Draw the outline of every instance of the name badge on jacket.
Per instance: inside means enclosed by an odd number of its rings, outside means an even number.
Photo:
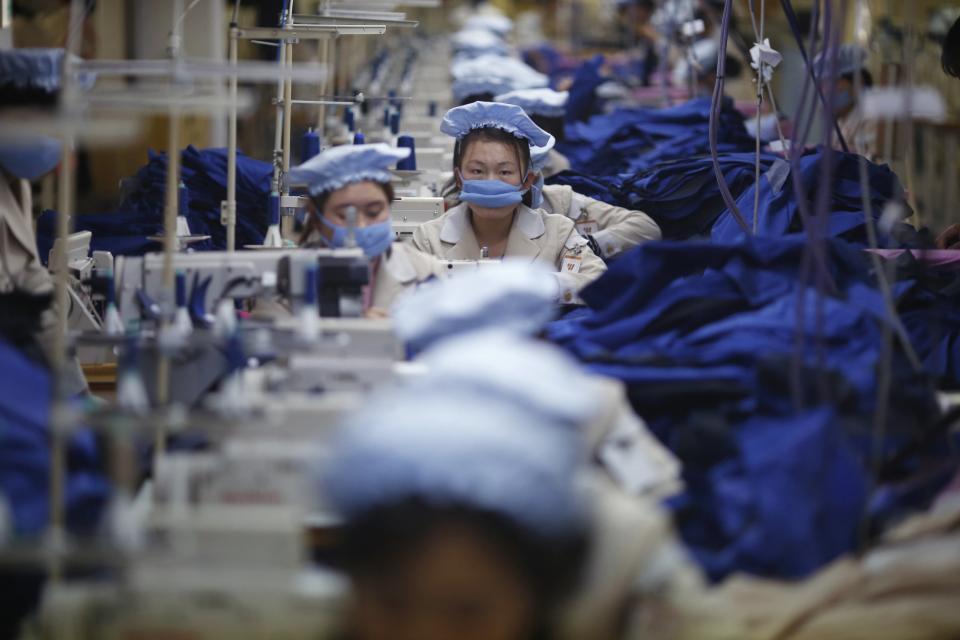
[[[581,256],[565,256],[562,262],[560,271],[563,273],[579,273],[581,268],[582,259]]]
[[[575,223],[576,230],[582,235],[595,235],[599,230],[599,224],[595,221],[590,219]]]

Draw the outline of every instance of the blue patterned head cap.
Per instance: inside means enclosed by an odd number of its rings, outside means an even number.
[[[555,145],[552,139],[547,145],[531,148],[531,169],[536,172],[540,172],[546,165],[549,160],[550,154]]]
[[[494,95],[509,89],[511,85],[510,79],[499,75],[478,75],[480,74],[462,77],[454,80],[451,86],[452,95],[455,102],[460,103],[472,96],[487,95],[485,94]]]
[[[454,34],[451,38],[452,47],[455,54],[462,54],[470,56],[474,56],[486,53],[509,53],[510,48],[502,38],[486,29],[473,28],[462,30]]]
[[[462,58],[455,59],[451,66],[451,74],[455,81],[477,76],[502,78],[505,82],[503,91],[497,93],[503,93],[516,90],[549,87],[550,78],[515,57],[496,54],[485,54],[471,58]]]
[[[333,147],[322,152],[300,165],[290,169],[289,177],[292,185],[306,185],[310,194],[314,196],[341,188],[349,184],[365,181],[389,183],[392,178],[389,168],[410,155],[410,148],[395,148],[383,143],[371,144],[348,145]]]
[[[574,482],[584,458],[583,441],[580,431],[537,409],[536,403],[523,403],[484,384],[464,378],[427,377],[376,397],[344,423],[334,443],[331,460],[322,473],[322,497],[348,521],[374,509],[416,498],[436,507],[458,507],[499,514],[532,533],[551,536],[578,531],[584,526],[585,512]]]
[[[522,108],[531,116],[557,117],[564,116],[569,93],[565,91],[561,92],[544,87],[545,88],[521,89],[512,91],[495,97],[496,102],[516,105]]]
[[[515,105],[492,102],[476,102],[471,104],[455,107],[446,113],[441,124],[441,132],[451,136],[460,139],[476,129],[492,127],[503,130],[527,141],[531,147],[542,147],[555,142],[553,136],[536,125],[523,109]]]
[[[464,24],[464,30],[486,30],[502,38],[507,36],[513,29],[514,25],[513,20],[501,14],[478,14],[468,18]]]
[[[558,294],[555,274],[542,264],[508,258],[500,262],[485,265],[482,269],[463,273],[454,279],[438,279],[423,283],[414,291],[398,299],[392,310],[395,331],[410,351],[418,353],[441,341],[455,336],[494,328],[522,336],[532,336],[541,331],[554,316],[553,303]]]
[[[65,50],[56,48],[21,48],[0,50],[0,86],[5,90],[36,91],[48,94],[53,94],[60,90],[63,64]],[[81,88],[88,89],[92,86],[96,78],[95,74],[83,73],[76,78]],[[75,57],[71,59],[80,60]]]
[[[835,78],[853,74],[866,67],[868,56],[867,50],[857,44],[844,44],[839,47],[821,52],[814,58],[814,69],[820,79]],[[831,68],[831,57],[836,56],[836,69]]]

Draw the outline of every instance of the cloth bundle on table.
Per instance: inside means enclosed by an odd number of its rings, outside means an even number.
[[[726,210],[709,155],[665,161],[652,168],[633,174],[618,174],[611,176],[591,176],[571,171],[564,172],[548,179],[547,183],[569,185],[577,192],[592,198],[633,210],[641,210],[650,215],[662,230],[664,239],[679,240],[709,234],[715,221]],[[755,176],[755,153],[719,153],[721,170],[732,193],[736,197],[753,185]],[[776,155],[764,153],[761,157],[761,172],[772,174],[786,170],[786,161]]]
[[[50,459],[49,438],[51,383],[49,373],[5,342],[0,340],[0,358],[5,374],[5,384],[0,386],[0,495],[5,500],[12,534],[16,536],[36,536],[42,534],[48,518],[48,488]],[[91,433],[82,431],[70,440],[68,459],[68,476],[65,491],[67,526],[76,533],[91,533],[98,522],[98,517],[110,490],[102,472],[98,449]]]
[[[834,156],[830,174],[828,219],[824,222],[827,236],[842,238],[859,245],[867,245],[866,224],[863,211],[862,185],[860,181],[860,155],[832,150]],[[793,177],[788,163],[780,163],[761,176],[758,216],[758,236],[781,236],[803,229]],[[902,199],[904,191],[896,174],[886,165],[868,163],[867,168],[870,201],[874,220],[878,222],[888,201]],[[806,152],[800,159],[800,176],[810,211],[814,213],[817,192],[821,185],[820,175],[825,152],[822,146]],[[724,210],[711,231],[713,239],[718,242],[735,242],[743,238],[745,233],[728,210]],[[751,228],[753,224],[755,185],[751,180],[750,185],[737,196],[737,205]]]
[[[622,108],[607,114],[596,115],[583,122],[568,122],[565,131],[565,140],[557,145],[557,150],[569,158],[573,169],[592,175],[609,175],[643,170],[666,160],[709,154],[708,133],[711,102],[709,98],[696,98],[685,103],[667,108]],[[735,109],[732,100],[725,98],[722,103],[718,127],[718,151],[723,152],[749,151],[753,149],[755,142],[746,131],[743,115]],[[570,91],[568,106],[578,98],[574,86]]]
[[[163,215],[166,199],[167,154],[149,151],[149,162],[130,179],[130,189],[115,212],[77,215],[73,220],[75,231],[90,230],[93,234],[91,250],[106,250],[118,255],[137,255],[161,249],[159,243],[149,240],[148,236],[163,235]],[[188,192],[188,210],[180,213],[186,217],[192,234],[211,236],[210,240],[195,243],[190,246],[198,250],[224,249],[226,245],[226,228],[220,222],[220,204],[226,197],[227,151],[221,148],[197,149],[191,145],[182,151],[180,173]],[[269,194],[271,189],[272,165],[237,153],[237,212],[236,245],[262,244],[269,221]],[[45,261],[55,238],[56,212],[46,211],[38,220],[37,236],[40,255]]]
[[[631,174],[624,173],[607,176],[594,176],[568,171],[547,179],[549,184],[566,184],[584,195],[626,208],[647,212],[659,225],[666,239],[680,240],[710,234],[715,241],[725,243],[742,240],[745,234],[725,205],[721,196],[710,156],[700,155],[662,162],[653,167]],[[790,163],[776,154],[760,153],[761,173],[759,219],[759,236],[782,236],[802,229]],[[861,245],[866,245],[867,241],[859,176],[859,156],[835,151],[836,155],[832,177],[827,234]],[[752,226],[755,178],[755,154],[751,152],[719,153],[718,160],[726,182],[748,224]],[[868,163],[869,196],[875,221],[879,220],[887,203],[902,196],[903,190],[897,177],[887,166]],[[818,148],[807,151],[800,161],[800,173],[811,211],[813,211],[823,150]],[[885,234],[879,233],[881,245],[889,241]]]
[[[606,80],[600,72],[605,60],[602,55],[597,55],[582,63],[575,71],[569,90],[570,96],[566,108],[565,119],[567,123],[580,123],[600,112],[599,100],[595,92]]]
[[[39,545],[48,523],[49,509],[50,449],[50,414],[51,380],[48,371],[29,359],[6,341],[0,340],[0,366],[4,372],[4,384],[0,386],[0,542],[19,542],[27,538]],[[68,441],[65,485],[63,491],[67,529],[73,534],[84,536],[95,533],[112,491],[103,473],[103,463],[93,433],[84,431],[74,434]],[[0,575],[0,597],[4,603],[0,611],[0,637],[19,637],[21,620],[38,605],[43,581],[43,569],[10,565]]]
[[[635,409],[657,435],[683,462],[687,491],[671,502],[679,529],[692,552],[713,580],[735,571],[784,578],[800,578],[855,547],[860,518],[866,510],[876,523],[915,505],[903,503],[930,495],[920,487],[867,505],[867,491],[873,482],[913,479],[918,468],[927,471],[927,487],[945,481],[948,472],[928,473],[944,464],[946,434],[934,425],[933,382],[942,387],[960,387],[960,304],[911,280],[898,283],[895,292],[910,338],[923,363],[923,372],[914,373],[900,348],[894,347],[890,408],[885,447],[888,463],[876,479],[869,472],[872,425],[885,312],[865,255],[845,242],[828,241],[829,272],[835,294],[818,300],[813,288],[799,284],[805,240],[795,236],[775,239],[761,238],[735,245],[669,242],[644,245],[621,257],[606,275],[581,293],[591,311],[550,324],[548,336],[575,354],[595,372],[625,381]],[[807,411],[797,411],[794,395],[800,395]]]

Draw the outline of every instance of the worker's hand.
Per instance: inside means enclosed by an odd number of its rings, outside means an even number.
[[[365,312],[364,317],[367,319],[385,319],[389,318],[389,312],[383,309],[375,307],[371,307]]]
[[[949,227],[938,236],[935,242],[937,249],[960,249],[960,222]]]

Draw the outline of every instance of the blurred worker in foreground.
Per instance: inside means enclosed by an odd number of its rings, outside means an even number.
[[[850,151],[864,156],[873,161],[877,158],[877,132],[875,123],[864,120],[860,98],[857,89],[856,74],[860,75],[860,90],[872,88],[873,82],[872,76],[867,68],[867,53],[864,48],[851,44],[844,44],[837,49],[835,64],[831,59],[833,51],[823,52],[815,58],[814,68],[822,85],[825,96],[830,94],[828,83],[833,83],[833,112],[845,141]],[[840,140],[834,140],[834,148],[843,149]]]
[[[453,167],[460,203],[439,218],[421,225],[414,233],[413,242],[418,249],[443,258],[468,260],[518,258],[547,263],[557,270],[559,300],[568,303],[575,303],[577,292],[605,272],[604,264],[589,247],[588,241],[577,232],[574,223],[564,215],[550,214],[530,208],[530,189],[536,179],[530,160],[532,147],[541,147],[552,143],[552,136],[541,129],[518,106],[496,103],[479,102],[451,109],[445,116],[441,128],[443,132],[456,138]]]
[[[35,359],[51,364],[58,329],[53,304],[54,280],[38,255],[31,209],[32,191],[31,184],[55,169],[61,161],[62,143],[57,139],[37,134],[2,131],[0,135],[0,310],[0,334]],[[0,52],[0,92],[6,105],[29,107],[51,104],[60,85],[60,73],[64,51],[55,49],[15,49]],[[62,381],[64,394],[72,395],[86,391],[87,385],[77,359],[68,357]]]
[[[565,215],[575,223],[577,231],[587,239],[594,253],[608,260],[646,241],[658,240],[663,236],[658,226],[647,214],[614,206],[577,193],[568,185],[544,185],[544,179],[569,168],[569,162],[550,145],[532,150],[531,164],[537,178],[531,189],[531,207],[555,214]],[[538,125],[559,140],[563,135],[563,116],[568,94],[547,89],[517,90],[497,97],[495,101],[520,106]]]
[[[347,246],[351,223],[350,216],[353,211],[354,236],[356,244],[370,260],[371,282],[364,294],[364,310],[367,317],[385,317],[397,295],[423,281],[441,273],[439,261],[402,243],[394,243],[395,235],[392,229],[390,204],[393,197],[389,167],[408,156],[411,150],[394,148],[382,143],[378,144],[333,147],[290,170],[291,183],[307,185],[311,197],[310,212],[300,241],[301,245],[317,245],[338,248]]]
[[[350,420],[334,452],[332,467],[325,471],[324,494],[346,521],[339,555],[353,585],[352,637],[361,640],[427,640],[440,639],[514,640],[553,637],[558,606],[576,583],[585,549],[585,518],[573,485],[577,458],[578,433],[497,398],[481,400],[469,389],[447,389],[425,397],[399,393],[380,398]]]

